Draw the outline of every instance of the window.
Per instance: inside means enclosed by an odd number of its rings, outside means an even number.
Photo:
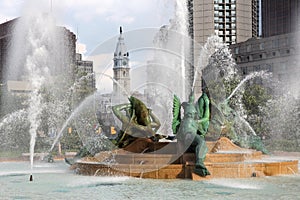
[[[235,50],[235,54],[238,54],[239,52],[239,47],[236,47]]]
[[[287,63],[285,62],[281,62],[280,65],[282,70],[285,71],[287,67]]]
[[[259,45],[259,49],[262,50],[264,49],[264,43],[260,43]]]
[[[247,67],[243,67],[242,69],[242,73],[243,75],[247,75]]]
[[[247,52],[250,52],[251,50],[251,45],[247,45]]]
[[[273,40],[272,43],[272,47],[274,48],[278,47],[278,40]]]

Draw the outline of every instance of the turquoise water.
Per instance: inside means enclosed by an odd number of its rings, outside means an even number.
[[[34,164],[33,175],[34,181],[29,183],[30,168],[30,164],[25,162],[0,163],[0,199],[83,199],[157,199],[221,199],[245,199],[300,199],[300,175],[257,178],[243,179],[215,179],[199,182],[188,180],[162,180],[142,179],[126,177],[101,177],[81,176],[73,173],[64,162],[46,163],[42,162]]]

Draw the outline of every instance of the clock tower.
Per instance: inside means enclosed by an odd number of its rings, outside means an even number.
[[[124,42],[124,38],[122,34],[122,27],[120,27],[120,33],[114,54],[113,62],[114,62],[113,68],[114,76],[113,78],[119,83],[114,82],[113,85],[113,92],[114,94],[119,96],[121,94],[130,94],[130,76],[129,57],[129,53],[128,53]]]

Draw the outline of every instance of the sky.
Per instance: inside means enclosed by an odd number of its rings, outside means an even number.
[[[88,55],[98,45],[119,33],[119,26],[123,26],[124,32],[127,31],[151,27],[159,27],[165,24],[168,24],[173,15],[174,4],[174,0],[0,0],[0,23],[1,23],[23,15],[24,9],[30,5],[31,5],[33,13],[35,9],[43,10],[45,12],[52,11],[56,19],[58,24],[66,27],[77,35],[78,39],[78,47],[80,48],[80,52]]]
[[[0,0],[0,23],[2,23],[32,12],[39,12],[52,13],[55,19],[57,25],[65,27],[77,35],[77,53],[83,54],[83,60],[92,60],[94,64],[94,69],[96,76],[97,88],[103,87],[106,90],[112,90],[112,83],[100,75],[104,73],[112,77],[112,69],[105,70],[112,66],[113,53],[116,46],[117,40],[119,33],[119,27],[122,26],[125,37],[125,42],[128,49],[140,49],[145,47],[149,42],[153,42],[154,33],[157,33],[159,28],[164,25],[168,25],[175,14],[175,0]],[[149,53],[142,50],[142,53],[138,52],[130,55],[130,64],[131,68],[143,65],[140,60],[146,63],[146,58],[141,56]]]

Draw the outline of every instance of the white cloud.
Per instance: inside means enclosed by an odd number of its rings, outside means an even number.
[[[87,52],[86,45],[82,43],[77,42],[76,45],[76,52],[82,54],[83,55]]]
[[[106,17],[106,19],[107,21],[116,22],[129,24],[133,22],[135,19],[134,17],[130,16],[123,16],[125,17],[114,15],[113,15]]]
[[[112,63],[113,55],[111,54],[99,54],[94,56],[89,56],[85,59],[90,60],[94,61],[93,62],[94,71],[96,75],[96,86],[98,90],[104,90],[107,92],[111,92],[112,90],[112,80],[106,76],[105,77],[102,73],[112,77]]]
[[[0,23],[3,23],[14,18],[19,16],[19,12],[21,8],[22,2],[25,0],[1,0],[0,3]]]
[[[109,21],[124,23],[130,23],[134,22],[136,15],[141,14],[148,11],[152,10],[158,0],[126,0],[128,1],[120,0],[89,0],[85,1],[79,0],[62,0],[59,6],[64,8],[73,15],[76,20],[84,20],[85,22],[89,22],[98,18],[103,18]]]

